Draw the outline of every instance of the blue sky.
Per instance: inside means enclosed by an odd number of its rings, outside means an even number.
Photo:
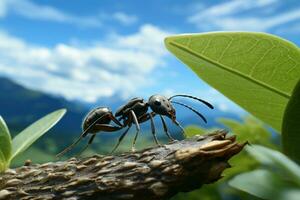
[[[196,95],[210,101],[223,110],[237,112],[241,110],[216,91],[204,83],[194,74],[167,51],[163,44],[163,40],[166,36],[174,34],[213,31],[263,31],[281,36],[299,45],[300,41],[300,1],[294,0],[255,0],[211,1],[155,0],[149,1],[127,0],[119,1],[77,0],[67,1],[51,0],[0,0],[0,75],[9,77],[27,87],[64,97],[71,100],[78,100],[88,102],[94,102],[104,97],[116,97],[129,98],[135,96],[146,97],[154,93],[161,93],[167,95],[175,93],[187,93]]]

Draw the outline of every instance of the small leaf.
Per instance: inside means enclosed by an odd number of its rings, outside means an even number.
[[[4,156],[3,152],[1,150],[0,153],[0,172],[2,172],[6,170],[8,166],[8,162],[7,162],[5,157]]]
[[[286,108],[283,121],[282,128],[282,140],[283,150],[285,154],[286,154],[300,164],[300,79],[294,89],[292,96]]]
[[[56,111],[49,114],[35,122],[21,132],[14,138],[13,137],[12,146],[12,156],[11,160],[13,158],[25,150],[40,137],[45,133],[52,127],[62,118],[66,111],[65,109],[61,109]]]
[[[254,158],[263,164],[269,166],[273,168],[278,168],[281,172],[282,173],[286,175],[289,179],[300,187],[300,167],[286,156],[280,152],[258,145],[253,145],[250,147],[246,147],[247,152],[251,154]]]
[[[291,96],[292,91],[299,79],[300,75],[300,50],[292,43],[275,36],[269,34],[248,32],[215,32],[211,33],[183,35],[167,37],[165,40],[166,48],[187,65],[202,79],[236,103],[255,116],[267,123],[280,132],[281,128],[284,110]]]
[[[7,126],[5,122],[1,116],[0,117],[0,151],[1,153],[0,158],[0,162],[1,162],[3,166],[8,166],[11,157],[12,149],[11,138],[8,127]]]
[[[235,177],[230,181],[229,180],[229,185],[235,188],[246,192],[263,199],[278,200],[286,199],[293,200],[299,200],[299,195],[296,199],[296,194],[299,194],[300,190],[294,189],[294,187],[288,183],[283,181],[281,177],[278,175],[269,171],[260,169],[262,170],[257,170],[250,172],[244,173]]]

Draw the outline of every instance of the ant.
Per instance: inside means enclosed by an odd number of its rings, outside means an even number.
[[[207,119],[199,112],[190,106],[180,102],[172,100],[173,98],[178,97],[184,97],[193,99],[198,101],[210,108],[213,109],[213,106],[209,103],[199,98],[189,95],[181,94],[177,94],[172,96],[168,98],[164,96],[160,95],[152,95],[147,102],[143,99],[137,97],[132,99],[127,103],[119,108],[114,115],[111,110],[107,107],[98,107],[90,111],[86,116],[83,121],[82,127],[83,131],[77,140],[57,155],[57,157],[60,157],[73,148],[81,139],[85,137],[89,134],[91,134],[88,144],[84,147],[81,153],[92,143],[97,133],[101,131],[112,132],[120,130],[127,127],[125,131],[121,135],[118,140],[118,142],[114,148],[111,153],[112,153],[116,150],[123,139],[126,135],[133,124],[135,124],[136,129],[136,133],[133,142],[131,151],[135,151],[135,143],[140,131],[140,124],[149,120],[150,120],[152,133],[155,143],[160,146],[156,136],[156,135],[153,117],[159,114],[163,127],[164,131],[170,141],[175,141],[175,139],[170,135],[164,116],[170,118],[173,123],[180,128],[184,136],[184,129],[176,119],[176,111],[172,104],[177,104],[187,108],[195,113],[207,124]],[[110,125],[112,120],[116,125]],[[150,106],[151,112],[147,112]]]

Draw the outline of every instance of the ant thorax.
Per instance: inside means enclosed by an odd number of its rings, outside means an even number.
[[[148,104],[143,100],[145,99],[139,98],[133,98],[126,104],[122,106],[116,111],[115,115],[116,117],[120,117],[120,119],[128,119],[129,115],[130,117],[130,112],[134,112],[137,118],[141,117],[142,116],[147,113],[148,109]]]

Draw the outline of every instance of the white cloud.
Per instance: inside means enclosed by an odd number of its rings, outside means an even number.
[[[263,7],[268,6],[276,2],[276,0],[234,0],[230,1],[227,1],[224,3],[217,5],[211,7],[204,12],[206,13],[202,13],[197,16],[203,15],[207,15],[206,14],[210,15],[219,16],[230,15],[244,12],[244,11],[256,8],[260,8]]]
[[[6,15],[6,9],[7,5],[5,0],[1,0],[0,3],[0,17],[2,17]]]
[[[93,27],[97,27],[101,26],[101,21],[98,17],[82,16],[75,16],[71,14],[62,11],[53,7],[45,5],[40,5],[33,2],[29,0],[0,0],[0,17],[5,17],[8,13],[13,13],[18,15],[29,19],[40,20],[74,24],[80,26]]]
[[[167,36],[165,31],[163,32],[155,27],[156,26],[149,25],[145,25],[141,27],[139,32],[138,33],[123,37],[121,37],[118,35],[112,36],[111,40],[116,42],[119,45],[126,48],[129,47],[133,49],[138,50],[142,49],[144,51],[150,52],[153,54],[161,54],[165,52],[167,52],[166,51],[163,44],[163,38]],[[157,38],[162,38],[162,40],[157,40]]]
[[[280,2],[276,0],[234,0],[227,2],[223,3],[213,6],[199,10],[192,15],[188,17],[188,22],[189,22],[195,25],[200,29],[205,31],[214,30],[227,30],[262,31],[268,31],[281,25],[286,23],[295,21],[300,19],[300,8],[295,8],[291,10],[283,12],[283,11],[280,12],[275,9],[279,4]]]
[[[130,25],[136,23],[138,20],[136,16],[126,14],[126,13],[121,12],[117,12],[115,13],[111,16],[122,24],[126,25]]]
[[[102,13],[91,16],[77,16],[66,12],[51,6],[38,4],[32,1],[28,0],[0,0],[0,18],[5,16],[10,13],[13,13],[28,19],[37,20],[51,21],[55,22],[73,24],[82,27],[100,27],[104,21],[109,21],[112,19],[117,21],[124,25],[131,25],[137,21],[137,16],[129,15],[123,12],[118,12],[111,14]]]
[[[143,25],[137,33],[125,36],[120,35],[116,35],[112,38],[115,42],[107,41],[102,41],[89,46],[77,46],[66,44],[58,44],[51,48],[38,46],[26,42],[21,39],[0,31],[0,72],[12,78],[28,87],[64,96],[69,99],[80,99],[86,101],[94,101],[98,98],[103,97],[108,97],[118,93],[121,96],[127,97],[143,86],[151,84],[150,73],[163,64],[163,58],[166,53],[163,46],[163,38],[170,34],[154,26],[150,25]]]

